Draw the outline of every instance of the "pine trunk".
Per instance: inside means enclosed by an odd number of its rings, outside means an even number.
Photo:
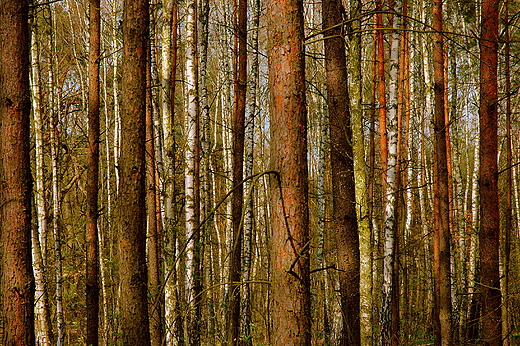
[[[268,24],[268,45],[270,100],[271,118],[270,122],[271,138],[270,146],[271,158],[271,166],[275,173],[271,175],[270,184],[271,228],[270,246],[271,264],[271,300],[270,305],[272,320],[271,340],[274,346],[308,346],[311,342],[310,279],[309,268],[309,227],[307,153],[307,129],[305,91],[305,69],[303,43],[303,0],[269,0],[267,4]]]
[[[444,51],[442,34],[443,28],[442,1],[435,0],[433,9],[434,43],[434,91],[435,95],[434,130],[434,258],[434,303],[436,333],[436,345],[448,346],[452,344],[453,333],[452,328],[452,307],[451,303],[450,232],[448,181],[447,148],[447,141],[446,137],[447,129],[445,109]]]
[[[125,97],[122,103],[121,126],[120,185],[118,197],[118,223],[120,302],[120,316],[121,340],[127,345],[150,345],[149,321],[147,299],[148,287],[146,257],[146,227],[145,180],[146,176],[145,161],[145,137],[146,91],[146,59],[149,16],[149,6],[147,0],[134,1],[126,0],[124,4],[123,35],[123,67],[122,92]]]
[[[3,346],[35,346],[34,323],[34,280],[31,262],[31,195],[32,185],[29,154],[30,148],[30,98],[29,75],[30,64],[29,60],[30,44],[28,21],[28,1],[0,1],[0,53],[2,62],[0,66],[0,97],[2,101],[0,107],[0,175],[3,179],[0,183],[0,232],[2,261],[1,266],[0,292],[2,297],[1,314],[3,325]]]
[[[247,0],[234,0],[234,25],[235,29],[234,66],[234,99],[233,122],[233,156],[232,163],[234,191],[232,197],[232,240],[230,272],[229,304],[228,337],[227,335],[228,345],[238,345],[239,341],[240,325],[240,293],[242,238],[243,238],[242,231],[243,223],[242,219],[243,199],[243,186],[241,182],[243,178],[244,145],[245,125],[246,100],[247,82]]]
[[[88,137],[89,141],[88,154],[87,182],[86,186],[87,198],[86,229],[86,309],[87,315],[86,344],[97,346],[99,342],[99,260],[98,237],[98,214],[99,168],[100,116],[100,96],[99,73],[100,41],[100,0],[90,0],[89,5],[90,14],[89,33],[89,94],[88,117]]]
[[[500,218],[498,184],[498,86],[497,80],[499,4],[499,0],[484,0],[482,4],[480,51],[480,172],[479,180],[480,200],[480,220],[479,241],[481,276],[482,310],[482,339],[485,344],[491,346],[502,344],[501,306],[501,299],[499,265],[499,244]]]
[[[340,345],[360,345],[360,261],[358,227],[357,223],[353,152],[352,144],[352,130],[350,122],[349,96],[347,84],[348,80],[344,41],[341,37],[341,27],[337,25],[342,22],[341,2],[336,0],[324,0],[322,4],[323,26],[325,37],[330,37],[325,40],[325,63],[327,78],[327,102],[330,121],[331,157],[333,196],[333,223],[337,246],[341,306],[343,323],[341,335]]]

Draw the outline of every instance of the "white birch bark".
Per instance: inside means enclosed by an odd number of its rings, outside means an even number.
[[[197,0],[193,0],[188,3],[185,32],[186,53],[185,58],[186,66],[185,73],[187,105],[187,111],[185,127],[186,131],[185,174],[185,207],[186,229],[186,301],[191,312],[186,319],[186,327],[188,331],[188,345],[197,346],[200,342],[197,328],[193,328],[200,322],[196,320],[199,307],[195,305],[199,298],[196,291],[198,270],[197,263],[200,255],[197,240],[199,217],[199,198],[197,168],[199,161],[198,143],[199,139],[198,77],[197,34]]]
[[[34,198],[36,207],[38,227],[32,227],[32,240],[33,269],[35,280],[35,330],[37,343],[42,346],[50,345],[52,338],[52,331],[50,323],[50,315],[48,303],[47,286],[45,275],[46,256],[47,244],[47,212],[45,204],[44,170],[43,133],[44,129],[41,111],[41,97],[39,55],[38,43],[35,33],[33,31],[31,45],[31,85],[32,107],[34,119],[35,149],[35,191]]]
[[[174,265],[169,265],[174,263],[175,244],[174,235],[174,185],[173,181],[175,173],[174,166],[174,143],[173,118],[174,100],[171,99],[171,51],[172,43],[171,39],[172,31],[172,14],[173,0],[163,0],[162,5],[161,18],[157,27],[156,32],[158,39],[160,60],[158,68],[159,79],[161,87],[159,95],[160,99],[160,117],[159,122],[162,129],[162,137],[158,139],[161,143],[157,147],[157,163],[161,175],[162,185],[163,220],[165,239],[165,257],[166,271],[167,275],[175,270]],[[168,325],[173,325],[175,317],[174,309],[175,307],[175,285],[170,284],[165,286],[165,320]],[[167,327],[166,332],[166,340],[171,343],[174,338],[173,330]],[[155,60],[155,51],[152,47],[152,61]]]
[[[54,238],[55,270],[55,286],[56,318],[57,327],[56,346],[63,346],[65,337],[65,327],[63,301],[62,266],[61,244],[60,223],[60,207],[61,197],[59,185],[59,162],[58,149],[59,147],[58,128],[59,105],[57,91],[57,85],[54,72],[54,68],[56,49],[56,43],[53,35],[56,31],[55,25],[55,21],[51,14],[50,18],[52,31],[50,37],[51,43],[49,78],[50,83],[49,106],[51,126],[50,133],[52,176],[52,208],[53,212],[52,225]]]
[[[52,206],[53,212],[52,225],[54,237],[55,265],[56,293],[55,291],[56,308],[57,330],[57,338],[56,342],[58,346],[64,345],[65,333],[65,327],[63,301],[63,295],[61,245],[60,218],[60,209],[61,195],[59,187],[58,172],[59,167],[58,160],[58,132],[57,128],[58,122],[58,111],[56,108],[55,90],[51,91],[51,129],[50,133],[52,170],[52,185],[53,195]],[[54,77],[51,71],[50,81],[51,79],[51,88],[54,89]]]
[[[253,77],[248,80],[248,90],[245,127],[245,141],[244,156],[245,160],[244,175],[246,177],[253,175],[254,165],[254,150],[255,120],[257,109],[257,88],[259,76],[258,37],[260,14],[260,0],[254,0],[252,3],[251,43],[253,50],[250,75]],[[254,203],[254,187],[249,179],[244,185],[244,191],[247,197],[245,201],[245,209],[243,235],[242,277],[242,281],[246,282],[251,279],[252,255],[253,225],[254,215],[253,211]],[[252,344],[251,339],[251,330],[250,326],[252,322],[251,301],[251,288],[249,284],[242,285],[241,303],[242,319],[240,332],[243,337],[248,338],[248,344]]]
[[[119,109],[118,84],[119,54],[117,52],[119,48],[118,30],[119,26],[117,14],[118,12],[118,1],[113,0],[112,7],[112,45],[111,49],[113,54],[112,89],[113,95],[114,129],[113,136],[113,152],[115,169],[116,187],[116,195],[119,190],[119,166],[120,146],[121,140],[120,136],[121,132],[121,121]]]
[[[382,345],[388,345],[391,339],[390,334],[384,334],[390,332],[391,311],[392,293],[392,277],[394,274],[395,249],[394,244],[396,240],[395,227],[397,210],[395,208],[396,178],[397,178],[396,166],[397,160],[397,114],[398,100],[397,93],[398,83],[399,51],[400,41],[398,30],[392,32],[390,55],[389,90],[388,105],[387,134],[388,142],[388,166],[386,186],[386,191],[384,191],[385,204],[384,219],[383,264],[382,305],[382,324],[383,322]],[[398,14],[401,10],[402,3],[399,0],[395,2],[394,9]],[[396,15],[394,18],[394,28],[399,19]]]

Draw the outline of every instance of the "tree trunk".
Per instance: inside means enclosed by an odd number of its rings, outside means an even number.
[[[398,272],[394,271],[396,267],[398,240],[396,233],[398,221],[398,212],[397,185],[398,181],[397,160],[397,110],[399,106],[397,101],[399,58],[399,30],[393,30],[391,37],[390,57],[388,115],[388,120],[380,117],[380,121],[388,122],[386,129],[381,126],[382,142],[385,136],[388,142],[386,147],[382,147],[382,152],[387,148],[388,162],[382,164],[383,172],[384,219],[383,252],[383,273],[381,317],[382,331],[382,345],[394,345],[399,341],[398,304],[399,295],[397,291]],[[399,13],[401,9],[401,4],[399,0],[392,3],[392,10]],[[388,26],[395,28],[394,18],[390,18]]]
[[[186,243],[186,300],[189,305],[190,314],[186,317],[186,324],[188,332],[188,346],[199,346],[201,342],[201,305],[202,279],[200,263],[201,259],[200,225],[200,143],[199,138],[200,118],[198,101],[198,69],[197,10],[197,0],[189,1],[186,22],[186,69],[187,99],[188,105],[186,123],[186,160],[185,183]]]
[[[116,167],[115,172],[116,184],[116,192],[119,193],[120,179],[120,170],[116,168],[119,167],[121,136],[121,116],[120,111],[118,83],[119,77],[119,60],[117,55],[114,55],[113,64],[113,72],[112,84],[113,100],[114,122],[113,147],[114,165]],[[119,29],[119,24],[118,20],[119,16],[118,2],[113,0],[112,11],[112,44],[111,51],[116,52],[122,48],[118,45]]]
[[[100,0],[90,0],[89,7],[89,77],[88,135],[89,142],[88,155],[87,182],[86,186],[87,198],[86,229],[86,311],[87,315],[86,344],[97,346],[99,342],[99,260],[98,237],[98,207],[99,175],[100,107],[99,65],[100,47]]]
[[[377,82],[379,129],[380,139],[380,149],[383,190],[385,189],[388,159],[387,121],[386,85],[385,58],[385,54],[383,30],[382,0],[376,0],[376,34],[377,56]]]
[[[270,0],[267,4],[268,26],[268,41],[270,101],[271,117],[270,125],[271,135],[270,149],[271,155],[271,166],[275,173],[271,176],[270,183],[271,229],[270,249],[271,257],[271,312],[273,326],[271,337],[273,345],[297,346],[309,346],[311,341],[310,279],[309,268],[309,224],[307,168],[307,127],[305,97],[305,75],[303,43],[303,0]]]
[[[512,126],[511,119],[512,114],[511,103],[511,90],[510,53],[509,13],[509,0],[504,0],[504,18],[505,28],[504,32],[505,56],[505,65],[504,69],[505,85],[506,111],[506,159],[505,186],[504,231],[504,246],[503,275],[504,275],[502,287],[503,298],[502,303],[502,322],[503,346],[509,346],[509,336],[512,331],[509,326],[510,299],[509,292],[510,291],[509,284],[511,275],[510,271],[511,267],[511,237],[513,230],[513,209],[512,205],[513,185],[513,169],[511,127]]]
[[[49,94],[50,100],[50,120],[51,124],[50,135],[52,175],[52,208],[53,212],[52,225],[54,239],[55,273],[55,290],[56,312],[56,346],[63,346],[65,337],[65,326],[63,300],[63,282],[62,265],[60,221],[61,209],[61,193],[59,185],[59,133],[58,129],[59,117],[59,102],[56,94],[57,84],[55,74],[56,64],[56,44],[54,35],[56,31],[54,17],[51,13],[50,20],[51,25],[50,46],[50,55],[49,80],[51,89]]]
[[[35,151],[35,184],[34,199],[36,206],[37,219],[38,226],[33,228],[32,244],[33,250],[33,267],[35,279],[35,324],[36,342],[42,346],[48,346],[52,341],[52,325],[49,304],[46,274],[45,270],[47,246],[47,210],[45,201],[44,172],[44,141],[43,137],[44,129],[41,104],[42,95],[41,88],[39,57],[39,47],[34,26],[31,45],[32,96],[34,123]]]
[[[121,338],[124,343],[130,345],[150,345],[149,322],[147,300],[147,287],[145,193],[145,125],[146,103],[146,58],[149,17],[149,6],[147,0],[134,1],[126,0],[123,5],[123,67],[122,92],[125,97],[122,104],[121,127],[120,187],[118,197],[118,224],[120,299],[120,326],[122,333]]]
[[[0,224],[1,252],[2,256],[0,288],[2,299],[1,316],[3,324],[3,344],[7,346],[35,346],[34,321],[34,280],[31,262],[31,193],[32,185],[29,154],[30,146],[29,132],[30,128],[30,114],[29,59],[30,43],[28,23],[28,1],[5,1],[0,2],[0,51],[2,63],[0,65],[0,97],[2,101],[0,107],[0,175],[3,179],[0,183],[0,196],[2,203],[0,207]]]
[[[350,78],[352,82],[349,86],[351,119],[353,136],[352,141],[354,160],[354,168],[356,189],[355,193],[358,206],[358,216],[360,267],[360,332],[362,345],[370,345],[372,341],[372,271],[371,265],[372,261],[371,231],[369,215],[368,198],[368,186],[367,163],[365,159],[365,144],[363,124],[362,87],[362,62],[361,53],[362,49],[361,36],[361,19],[362,1],[356,0],[351,4],[352,8],[351,18],[353,18],[352,27],[353,32],[350,44]]]
[[[481,34],[480,45],[480,174],[479,182],[480,196],[480,215],[479,246],[480,254],[482,305],[482,338],[485,345],[502,345],[501,310],[501,300],[499,266],[499,241],[500,217],[498,187],[498,134],[498,85],[497,80],[499,4],[499,0],[484,0],[482,4]]]
[[[230,272],[229,302],[228,323],[227,322],[228,333],[227,337],[228,345],[238,345],[239,341],[240,325],[240,292],[242,239],[242,230],[243,186],[241,182],[243,178],[244,143],[247,81],[247,0],[234,0],[234,27],[235,32],[234,63],[234,99],[233,122],[233,159],[232,163],[233,175],[233,186],[235,189],[232,196],[232,240]]]
[[[160,346],[164,344],[164,295],[162,287],[163,282],[162,271],[162,261],[161,254],[162,236],[159,225],[157,205],[158,199],[157,200],[156,169],[156,160],[153,119],[152,90],[151,61],[151,56],[150,41],[148,41],[147,53],[146,78],[146,118],[145,122],[146,130],[146,206],[147,244],[149,301],[150,337],[152,346]]]
[[[325,30],[331,27],[336,27],[324,32],[325,37],[333,36],[325,40],[325,63],[327,78],[327,102],[330,121],[331,157],[333,196],[333,223],[337,245],[338,263],[342,317],[343,321],[340,345],[360,345],[360,261],[358,229],[356,211],[353,151],[352,144],[352,129],[350,123],[349,97],[347,85],[348,81],[344,39],[341,36],[342,10],[341,2],[336,0],[322,0],[323,28]]]
[[[436,345],[448,346],[452,344],[453,333],[452,328],[451,276],[450,259],[451,255],[450,246],[450,228],[448,182],[447,147],[446,133],[448,124],[446,122],[445,107],[444,50],[442,33],[443,29],[442,0],[435,0],[433,9],[434,43],[434,89],[435,95],[434,130],[434,258],[434,303],[436,334]]]
[[[245,177],[253,175],[254,161],[254,149],[256,114],[258,109],[257,104],[257,88],[259,80],[259,56],[258,52],[259,42],[258,35],[260,19],[260,0],[254,0],[252,4],[252,32],[251,43],[253,50],[253,54],[251,66],[251,78],[249,82],[248,106],[246,114],[245,135],[245,147],[244,151],[245,161]],[[254,211],[254,186],[249,179],[244,185],[244,189],[247,194],[244,217],[242,269],[242,281],[245,282],[251,281],[253,253]],[[242,286],[241,305],[241,329],[240,346],[252,346],[253,340],[251,333],[252,313],[252,300],[251,285],[247,283]]]

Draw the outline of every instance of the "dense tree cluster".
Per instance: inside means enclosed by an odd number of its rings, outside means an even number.
[[[409,1],[405,0],[161,0],[0,0],[0,147],[1,333],[4,345],[384,345],[516,345],[520,339],[520,267],[519,212],[520,208],[519,29],[519,4],[508,0]]]

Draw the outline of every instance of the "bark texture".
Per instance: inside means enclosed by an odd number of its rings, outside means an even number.
[[[270,107],[271,115],[270,121],[271,137],[270,147],[271,155],[271,167],[276,173],[271,176],[270,184],[271,230],[270,247],[272,283],[271,288],[271,311],[273,320],[272,339],[273,345],[298,346],[310,345],[311,338],[309,256],[309,229],[307,151],[307,128],[305,94],[305,78],[303,40],[303,0],[270,0],[267,4],[268,23]]]
[[[501,299],[499,265],[499,241],[500,219],[498,184],[498,87],[497,79],[498,47],[499,0],[484,0],[482,6],[480,53],[480,166],[479,170],[480,176],[479,182],[480,196],[480,212],[481,220],[479,234],[479,241],[481,276],[482,318],[482,341],[484,345],[502,345],[501,318]]]
[[[121,128],[120,185],[118,197],[118,226],[120,298],[120,318],[121,338],[126,345],[150,345],[150,340],[147,298],[146,234],[145,213],[145,128],[146,68],[146,58],[149,15],[149,6],[147,0],[126,0],[124,4],[123,35],[123,67],[122,92],[125,96],[122,103]]]
[[[202,258],[200,236],[200,130],[200,118],[198,84],[198,2],[194,0],[189,2],[186,20],[186,54],[185,58],[186,66],[187,99],[186,136],[185,198],[186,236],[186,300],[189,305],[190,314],[186,318],[186,328],[188,332],[188,346],[198,346],[201,342],[201,301],[202,283],[201,262]]]
[[[452,315],[450,261],[450,232],[448,180],[447,139],[447,125],[446,120],[444,67],[445,67],[442,31],[443,31],[442,17],[442,0],[435,0],[433,8],[434,42],[434,91],[435,95],[434,128],[434,278],[435,282],[434,291],[434,307],[436,322],[436,344],[445,346],[452,345]]]
[[[32,183],[30,169],[29,149],[30,144],[29,135],[30,103],[29,78],[29,48],[28,5],[27,1],[0,1],[0,54],[2,63],[0,65],[0,175],[0,232],[2,261],[1,262],[1,293],[2,297],[1,314],[3,325],[3,346],[35,346],[34,321],[34,282],[31,258],[31,195]]]
[[[330,37],[325,40],[325,61],[327,80],[327,102],[330,120],[331,160],[333,195],[333,225],[336,238],[340,284],[341,308],[343,321],[340,345],[360,345],[360,260],[358,226],[357,222],[352,139],[352,131],[350,121],[349,96],[347,85],[348,80],[344,40],[341,36],[342,10],[341,0],[322,0],[323,26],[324,30],[335,27],[325,32],[325,37]]]
[[[241,279],[241,258],[243,233],[242,233],[243,186],[241,182],[243,178],[244,147],[245,125],[247,78],[247,0],[235,0],[234,4],[235,10],[235,37],[234,60],[234,102],[233,125],[233,184],[236,188],[232,197],[232,242],[230,276],[229,307],[228,340],[228,345],[236,345],[239,343],[240,321],[240,294],[241,290],[239,282]]]
[[[99,275],[98,220],[99,163],[100,97],[99,68],[100,42],[100,0],[91,0],[89,4],[90,21],[89,26],[89,94],[88,121],[88,138],[89,142],[86,193],[87,191],[86,238],[87,251],[86,256],[86,308],[87,316],[86,345],[97,345],[99,338],[98,332],[99,328]]]

